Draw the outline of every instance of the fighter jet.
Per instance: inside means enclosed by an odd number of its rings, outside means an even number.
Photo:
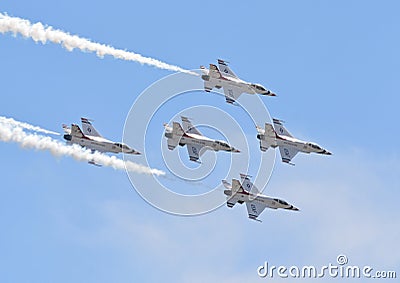
[[[93,151],[116,153],[136,154],[140,154],[139,152],[133,149],[127,145],[119,142],[114,142],[106,139],[100,135],[98,131],[94,128],[89,119],[85,118],[81,118],[82,126],[82,131],[79,126],[75,124],[73,124],[69,127],[63,123],[63,128],[65,133],[63,137],[66,140],[67,144],[77,144]]]
[[[204,66],[200,66],[203,73],[201,77],[204,81],[204,88],[206,92],[210,92],[214,88],[218,89],[222,87],[224,91],[226,102],[232,104],[237,100],[242,93],[267,95],[270,96],[276,96],[276,94],[267,89],[263,85],[247,82],[242,80],[231,70],[227,64],[227,62],[220,59],[218,59],[219,69],[215,64],[210,64],[208,70]]]
[[[260,141],[260,147],[261,151],[265,151],[270,147],[274,148],[279,147],[280,152],[282,160],[282,162],[294,165],[291,161],[298,152],[309,153],[313,152],[320,154],[329,155],[333,154],[315,143],[303,141],[295,138],[289,133],[283,125],[282,121],[277,119],[273,119],[274,127],[270,124],[266,123],[264,129],[257,126],[258,133],[257,137]]]
[[[253,220],[260,221],[257,217],[261,214],[266,207],[273,209],[277,209],[280,208],[294,211],[298,211],[299,209],[290,204],[283,200],[276,198],[271,197],[261,194],[257,187],[250,181],[250,175],[240,174],[241,182],[236,179],[232,179],[232,184],[231,184],[225,180],[221,180],[225,188],[224,193],[227,197],[227,205],[230,209],[237,203],[242,204],[245,202],[247,207],[248,217]]]
[[[225,141],[214,140],[206,137],[202,135],[202,133],[195,128],[187,117],[181,117],[182,121],[182,126],[177,122],[173,122],[172,128],[168,124],[164,124],[165,130],[165,136],[167,139],[168,149],[173,150],[178,144],[181,146],[187,145],[187,148],[189,155],[190,160],[199,163],[199,159],[202,154],[207,150],[212,150],[217,151],[221,150],[225,151],[238,153],[240,151],[231,146]]]

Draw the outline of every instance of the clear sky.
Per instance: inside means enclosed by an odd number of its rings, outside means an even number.
[[[400,60],[398,1],[265,1],[233,3],[213,1],[180,2],[176,1],[56,1],[40,0],[36,1],[1,1],[0,12],[46,24],[83,37],[189,69],[196,69],[222,58],[228,60],[233,70],[244,79],[263,84],[277,93],[278,98],[262,97],[272,116],[285,120],[287,129],[298,138],[314,141],[333,152],[333,156],[299,155],[293,160],[296,166],[278,163],[264,193],[284,199],[300,208],[300,212],[265,210],[261,216],[262,223],[248,220],[245,205],[229,209],[225,206],[205,215],[194,217],[174,216],[155,209],[136,193],[125,172],[91,166],[66,157],[54,158],[50,153],[22,149],[16,144],[0,143],[2,182],[0,189],[0,282],[254,282],[266,280],[257,277],[257,267],[267,261],[272,265],[324,265],[335,263],[338,254],[345,254],[353,265],[369,265],[378,270],[396,270],[400,277],[399,220],[400,178],[398,140],[398,123]],[[94,119],[96,127],[106,138],[121,140],[124,123],[133,102],[148,86],[172,72],[108,57],[102,58],[76,50],[69,52],[53,42],[44,45],[22,37],[4,33],[0,37],[1,115],[59,132],[63,123],[77,123],[82,115]],[[222,97],[205,94],[199,101],[230,112]],[[203,189],[177,180],[175,191],[192,193]],[[251,141],[251,150],[259,151],[253,128],[244,130]],[[213,185],[221,180],[216,170],[205,183]],[[218,153],[216,159],[225,162],[226,154]],[[209,130],[217,138],[223,138]]]

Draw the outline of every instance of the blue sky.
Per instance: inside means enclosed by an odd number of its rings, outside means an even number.
[[[265,1],[251,5],[245,1],[237,4],[208,1],[185,3],[176,2],[72,1],[2,1],[0,12],[46,24],[95,41],[131,51],[188,69],[194,69],[222,58],[231,62],[232,69],[245,80],[262,83],[279,94],[276,98],[262,97],[272,116],[285,120],[287,128],[297,137],[314,141],[333,152],[334,156],[299,155],[294,159],[295,167],[277,163],[265,193],[285,199],[302,209],[299,213],[266,210],[261,216],[263,224],[248,220],[244,205],[229,209],[224,206],[206,215],[195,217],[178,217],[155,210],[136,193],[124,172],[90,166],[66,157],[55,158],[48,153],[22,149],[14,144],[0,143],[2,180],[0,204],[0,253],[0,282],[156,282],[260,282],[255,269],[266,260],[272,265],[324,265],[335,262],[337,254],[346,254],[352,264],[370,265],[379,270],[400,270],[398,203],[400,195],[398,132],[398,84],[400,57],[398,1]],[[121,138],[124,122],[133,102],[148,86],[172,72],[108,57],[102,58],[75,50],[70,53],[57,44],[37,44],[30,39],[4,34],[0,36],[0,71],[2,91],[1,115],[61,132],[61,123],[78,122],[81,116],[93,117],[96,126],[105,137],[117,140]],[[211,102],[223,109],[230,109],[221,100],[205,94],[201,103]],[[197,190],[184,182],[176,182],[177,190]],[[219,153],[217,158],[224,161],[227,157]]]

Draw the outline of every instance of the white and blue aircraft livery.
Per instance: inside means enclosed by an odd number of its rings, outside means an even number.
[[[270,147],[274,148],[279,147],[282,162],[293,165],[295,164],[290,163],[291,161],[298,152],[309,153],[313,152],[320,154],[329,155],[333,154],[320,146],[312,142],[308,142],[297,139],[292,136],[286,129],[283,125],[282,121],[277,119],[273,119],[273,127],[271,124],[265,123],[265,128],[257,127],[258,134],[257,137],[260,141],[260,147],[261,151],[265,151]]]
[[[210,92],[214,88],[218,89],[222,87],[224,91],[225,98],[227,103],[233,104],[239,97],[242,93],[255,94],[259,94],[271,96],[276,96],[276,94],[267,89],[263,85],[247,82],[242,80],[231,70],[227,64],[227,62],[220,59],[218,59],[219,69],[215,64],[210,64],[207,70],[204,66],[200,66],[203,73],[201,77],[204,81],[204,88],[206,92]]]
[[[93,126],[90,121],[86,118],[81,118],[82,126],[82,131],[79,126],[73,123],[70,128],[67,125],[63,124],[64,133],[64,138],[68,144],[77,144],[93,151],[116,153],[136,154],[140,154],[139,152],[133,149],[127,145],[119,142],[114,142],[104,138],[100,134]]]
[[[245,201],[247,209],[249,219],[260,221],[256,218],[263,212],[266,207],[273,209],[276,209],[280,208],[294,211],[298,211],[299,209],[290,204],[283,200],[276,198],[271,197],[261,194],[257,187],[251,182],[249,176],[244,174],[240,174],[241,182],[236,179],[232,179],[232,184],[231,184],[225,180],[221,180],[225,188],[224,193],[227,197],[227,207],[232,208],[236,203],[243,204]]]
[[[207,137],[203,136],[201,132],[196,129],[187,117],[181,117],[182,121],[182,126],[177,122],[173,122],[172,128],[168,124],[164,124],[165,130],[165,136],[167,139],[168,149],[173,150],[178,144],[181,146],[187,145],[188,154],[191,161],[197,162],[203,153],[207,150],[212,150],[217,151],[221,150],[225,151],[239,153],[237,152],[241,152],[235,148],[224,141],[214,140]]]

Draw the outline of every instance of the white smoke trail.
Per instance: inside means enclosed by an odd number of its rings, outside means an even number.
[[[89,150],[86,150],[77,145],[71,145],[73,146],[66,145],[48,136],[44,136],[35,134],[29,134],[23,131],[22,127],[5,123],[0,123],[0,140],[6,142],[14,142],[20,144],[22,148],[35,149],[43,151],[50,151],[51,154],[55,156],[72,156],[75,160],[87,162],[92,161],[100,165],[111,167],[120,170],[127,170],[132,172],[144,174],[165,175],[165,172],[128,161],[124,162],[124,161],[114,156],[110,156],[97,152],[93,153]]]
[[[0,116],[0,123],[10,125],[16,127],[20,127],[29,130],[37,132],[46,133],[44,134],[60,135],[59,133],[47,130],[40,127],[31,125],[27,123],[17,121],[11,118]]]
[[[49,41],[61,45],[69,51],[72,51],[75,47],[85,52],[95,52],[97,56],[101,58],[105,55],[110,55],[118,59],[129,61],[133,61],[157,67],[158,68],[172,71],[183,72],[194,75],[198,74],[189,71],[177,66],[168,64],[152,58],[146,57],[136,53],[118,49],[116,49],[110,46],[98,43],[92,42],[88,39],[82,38],[76,35],[71,35],[61,30],[54,29],[50,26],[45,26],[40,22],[33,24],[28,20],[16,17],[11,17],[5,14],[0,13],[0,33],[12,32],[14,35],[19,34],[25,37],[30,37],[36,42],[40,41],[43,45]]]

